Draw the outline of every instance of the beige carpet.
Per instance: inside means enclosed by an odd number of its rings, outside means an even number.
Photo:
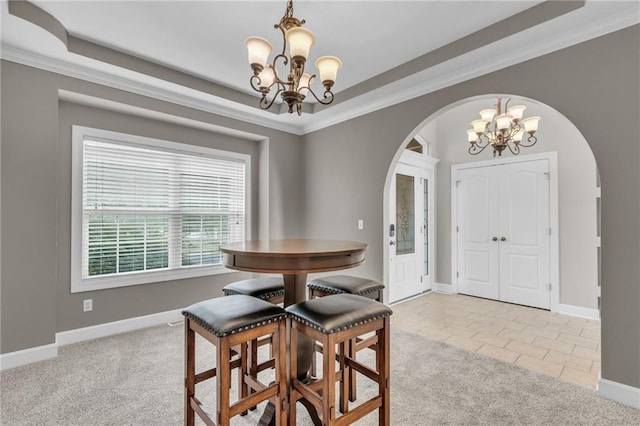
[[[0,374],[1,408],[1,425],[178,425],[182,423],[183,327],[159,326],[126,334],[104,338],[60,348],[57,359],[5,371]],[[640,411],[597,397],[592,390],[574,385],[480,355],[462,350],[418,336],[394,330],[392,334],[392,424],[399,426],[454,424],[473,425],[481,424],[502,425],[527,424],[580,425],[587,424],[640,425]],[[256,425],[260,410],[232,420],[233,425]],[[201,362],[214,355],[208,346],[197,342]],[[365,378],[359,381],[360,397],[365,398],[372,388]],[[378,424],[374,413],[357,424]],[[311,424],[300,408],[298,425]]]

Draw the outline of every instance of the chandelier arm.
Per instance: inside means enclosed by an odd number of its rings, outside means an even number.
[[[275,78],[280,81],[283,82],[280,78],[278,74],[276,66],[276,62],[281,58],[284,66],[288,66],[289,64],[289,58],[284,54],[280,54],[275,56],[272,62],[271,67],[273,68],[274,72]]]
[[[261,80],[258,75],[252,75],[250,79],[250,84],[253,90],[257,91],[258,92],[262,92],[259,85],[261,82]]]
[[[530,147],[536,144],[537,140],[537,137],[533,135],[530,135],[527,139],[528,144],[519,143],[524,147]]]
[[[321,100],[309,86],[308,90],[310,94],[311,93],[318,102],[324,105],[327,105],[332,103],[334,99],[334,97],[333,93],[329,90],[325,91],[322,99]]]
[[[286,30],[284,27],[284,23],[287,17],[287,16],[286,12],[285,14],[279,23],[274,25],[274,28],[280,29],[283,39],[283,48],[281,54],[277,56],[285,56],[286,52],[287,45],[286,34]],[[275,57],[274,60],[275,62]]]
[[[520,150],[519,145],[514,142],[513,145],[515,146],[512,148],[511,144],[507,142],[506,145],[511,153],[514,155],[518,155],[520,152]]]
[[[261,99],[260,104],[261,109],[269,109],[274,103],[279,94],[283,91],[283,87],[278,83],[278,86],[277,84],[278,89],[274,94],[271,100],[267,100],[267,93],[263,93],[263,95]],[[272,86],[276,84],[275,82]]]
[[[487,139],[483,145],[482,143],[483,141],[482,136],[477,139],[476,143],[471,144],[468,150],[468,152],[472,155],[476,155],[482,152],[490,145]]]

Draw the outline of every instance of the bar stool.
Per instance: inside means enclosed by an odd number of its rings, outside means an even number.
[[[281,275],[280,277],[259,277],[235,282],[228,284],[222,289],[225,296],[234,295],[245,295],[258,298],[274,304],[284,303],[284,281]],[[268,336],[263,338],[251,341],[248,346],[248,355],[249,373],[253,378],[257,378],[258,373],[263,370],[272,366],[268,363],[258,364],[258,348],[271,343],[271,338]],[[251,407],[252,411],[256,407]]]
[[[249,408],[267,399],[275,398],[276,416],[276,425],[285,424],[284,409],[286,398],[286,369],[285,311],[277,305],[246,295],[232,295],[227,297],[213,299],[194,304],[184,309],[182,313],[185,317],[185,413],[184,422],[186,426],[194,426],[195,412],[207,425],[228,426],[231,418],[239,414],[245,414]],[[275,382],[267,387],[255,378],[247,374],[246,353],[248,342],[265,335],[272,336],[274,350]],[[195,336],[196,332],[216,347],[216,367],[196,374],[195,369]],[[212,419],[195,394],[195,384],[217,377],[216,390],[216,420]],[[232,404],[230,398],[231,370],[239,368],[240,393],[238,401]],[[241,348],[238,356],[232,358],[231,346],[237,346]],[[255,392],[247,397],[249,388]]]
[[[383,303],[383,296],[384,284],[370,279],[347,275],[334,275],[314,279],[307,284],[309,291],[309,299],[326,296],[332,294],[340,294],[345,293],[358,295],[370,298]]]
[[[384,284],[370,279],[347,275],[334,275],[314,279],[307,284],[309,292],[309,299],[335,294],[353,294],[373,299],[379,302],[383,302],[383,298]],[[375,348],[376,340],[376,336],[371,336],[365,339],[359,339],[349,343],[348,350],[349,356],[354,357],[357,352],[365,348]],[[349,373],[349,401],[356,401],[356,385],[355,372]],[[311,374],[315,376],[317,369],[315,355],[312,360]],[[321,349],[317,347],[315,349],[318,353]]]
[[[286,308],[290,333],[290,370],[291,384],[289,400],[289,421],[294,422],[296,415],[296,402],[301,398],[307,399],[320,411],[323,425],[348,425],[377,409],[380,425],[390,425],[389,381],[390,367],[390,321],[391,309],[376,301],[356,295],[346,294],[338,294],[299,303]],[[297,379],[297,346],[298,332],[322,344],[323,366],[322,378],[304,383]],[[349,410],[347,395],[347,374],[348,370],[354,370],[366,376],[378,384],[378,392],[374,397]],[[356,337],[374,331],[377,338],[376,353],[376,370],[371,369],[347,354],[346,345]],[[339,408],[342,415],[336,418],[335,402],[336,398],[335,385],[338,376],[340,384],[340,395]],[[339,362],[339,371],[335,371],[336,355]],[[336,354],[336,344],[339,348]]]
[[[282,277],[259,277],[235,282],[228,284],[222,289],[225,296],[236,294],[246,295],[258,298],[276,304],[284,302],[284,282]]]

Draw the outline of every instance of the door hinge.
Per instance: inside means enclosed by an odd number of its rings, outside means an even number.
[[[423,280],[423,276],[420,276],[420,281],[422,284]]]
[[[552,289],[552,284],[550,283],[547,285],[548,291],[551,291]]]
[[[552,235],[552,228],[548,228],[548,235]]]
[[[456,272],[457,277],[459,278],[460,275],[459,272]]]
[[[459,226],[456,226],[456,232],[459,232]]]

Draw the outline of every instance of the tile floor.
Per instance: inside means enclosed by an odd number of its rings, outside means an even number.
[[[418,334],[433,340],[441,341],[463,349],[479,353],[587,387],[595,389],[600,371],[600,322],[554,313],[544,310],[463,295],[449,295],[437,293],[429,293],[422,296],[393,305],[392,325],[406,331]]]

